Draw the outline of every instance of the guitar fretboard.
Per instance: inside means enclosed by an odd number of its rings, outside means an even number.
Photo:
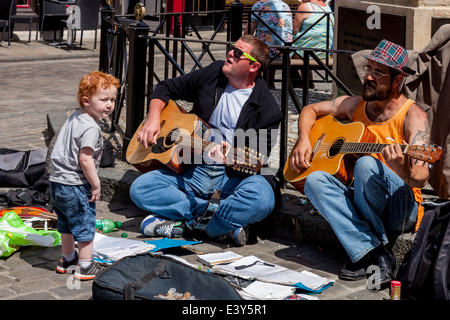
[[[330,148],[339,153],[361,153],[365,154],[376,153],[381,153],[384,147],[389,144],[370,143],[352,142],[343,142],[337,143]],[[404,153],[407,149],[408,145],[399,145]]]
[[[240,149],[242,148],[236,148],[230,147],[227,149],[224,148],[223,153],[227,159],[227,164],[229,160],[230,164],[241,167],[246,169],[245,173],[249,171],[256,172],[262,165],[263,159],[262,155],[249,150],[248,148]],[[217,146],[222,147],[222,145],[213,142],[189,135],[182,134],[177,131],[173,131],[168,134],[168,138],[172,141],[176,142],[176,144],[196,150],[203,151],[201,152],[207,153],[213,148]]]
[[[173,141],[177,141],[177,143],[183,146],[191,148],[197,150],[201,150],[205,152],[207,152],[216,146],[218,146],[219,145],[210,141],[204,140],[200,138],[182,134],[179,133],[174,131],[174,132],[170,133],[170,137]]]

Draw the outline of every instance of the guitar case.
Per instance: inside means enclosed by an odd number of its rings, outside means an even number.
[[[200,270],[185,264],[170,257],[146,253],[122,258],[98,274],[93,281],[92,290],[94,300],[159,300],[171,298],[178,300],[241,300],[240,296],[234,288],[223,277]],[[173,294],[173,287],[177,294]]]

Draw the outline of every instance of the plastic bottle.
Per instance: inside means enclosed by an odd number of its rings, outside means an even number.
[[[96,228],[105,233],[108,233],[114,231],[115,228],[119,228],[121,226],[121,222],[114,222],[110,219],[103,219],[99,220],[96,220]]]

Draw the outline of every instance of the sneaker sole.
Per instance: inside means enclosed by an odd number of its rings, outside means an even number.
[[[74,277],[75,279],[83,281],[92,280],[94,279],[96,275],[84,275],[76,273],[75,272]]]
[[[58,273],[63,274],[69,273],[68,272],[70,268],[69,266],[69,268],[65,268],[58,266],[57,266],[55,271]],[[73,268],[70,269],[72,269],[70,273],[74,274],[73,273],[76,271],[73,269],[76,264],[75,264],[71,266]]]
[[[67,273],[67,269],[58,267],[56,269],[57,274],[58,273],[63,274]]]

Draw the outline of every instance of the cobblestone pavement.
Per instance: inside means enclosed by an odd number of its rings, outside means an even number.
[[[0,60],[0,71],[3,76],[0,82],[2,97],[0,101],[0,147],[27,150],[46,147],[48,142],[47,114],[59,112],[71,113],[76,106],[76,89],[82,75],[98,68],[98,57],[80,57],[75,54],[62,53],[57,60],[29,59],[32,49],[42,44],[12,43],[13,49],[6,49],[4,45],[0,47],[0,58],[5,50],[18,50],[14,58]],[[310,207],[301,203],[302,197],[297,191],[286,188],[283,197],[283,211],[288,212],[293,216],[286,215],[287,229],[277,229],[277,233],[266,237],[259,237],[255,243],[240,248],[198,235],[194,236],[203,242],[174,252],[194,264],[197,253],[217,252],[228,249],[243,255],[255,255],[267,261],[281,265],[297,271],[307,270],[335,281],[334,285],[316,296],[321,300],[380,300],[390,298],[387,289],[374,293],[368,291],[364,280],[352,282],[341,281],[336,277],[347,257],[335,240],[334,245],[329,246],[311,242],[306,238],[313,237],[317,230],[300,230],[301,226],[292,223],[299,211],[312,211]],[[60,248],[23,247],[9,258],[0,260],[0,299],[9,300],[86,300],[91,298],[91,282],[82,282],[80,289],[71,289],[69,276],[56,274],[54,270],[61,253]],[[150,240],[139,233],[139,226],[146,213],[133,205],[125,193],[120,194],[110,194],[97,203],[98,218],[108,218],[123,222],[119,232],[113,232],[110,236],[119,236],[123,232],[127,233],[129,239]],[[105,177],[102,186],[105,191],[113,184],[123,184],[137,175],[136,170],[119,159],[114,168],[103,169],[100,174]],[[312,92],[311,100],[322,100],[330,97],[329,87]],[[296,140],[295,131],[296,113],[292,106],[290,119],[291,143]],[[318,238],[333,237],[331,228]],[[19,59],[21,49],[28,58]],[[314,214],[308,213],[308,219],[314,219]],[[279,95],[276,89],[273,94]]]

